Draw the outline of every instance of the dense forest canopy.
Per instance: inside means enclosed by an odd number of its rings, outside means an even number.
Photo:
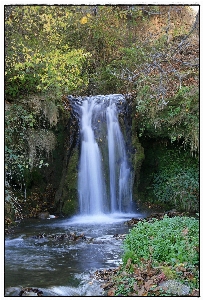
[[[115,93],[131,94],[136,104],[136,112],[133,117],[139,137],[163,135],[173,142],[180,142],[182,147],[189,149],[192,155],[198,156],[199,146],[199,13],[195,13],[189,6],[175,5],[91,5],[5,5],[5,138],[6,180],[9,191],[9,186],[28,187],[31,174],[33,170],[48,167],[47,160],[57,143],[56,138],[53,131],[57,128],[61,115],[69,113],[66,95],[89,95]],[[8,199],[12,196],[8,192]]]

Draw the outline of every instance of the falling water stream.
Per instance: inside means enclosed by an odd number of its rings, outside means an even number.
[[[80,206],[80,213],[89,215],[120,212],[130,212],[132,209],[132,176],[126,150],[125,141],[120,126],[118,118],[119,110],[122,111],[124,106],[125,100],[124,96],[115,94],[114,95],[85,97],[81,103],[80,118],[81,150],[79,169],[79,175],[78,186]]]
[[[100,288],[101,282],[94,279],[93,274],[95,270],[113,268],[121,264],[122,246],[122,240],[116,239],[115,234],[127,234],[130,228],[124,223],[133,217],[141,218],[144,214],[132,209],[132,174],[126,147],[126,142],[119,123],[119,113],[122,113],[125,100],[123,95],[108,95],[70,99],[72,107],[78,115],[80,130],[80,156],[78,174],[78,194],[80,210],[79,214],[71,218],[62,218],[46,220],[23,220],[14,233],[5,238],[5,296],[16,296],[23,287],[31,287],[41,289],[44,296],[102,296],[104,291]],[[73,234],[77,235],[85,234],[85,239],[74,241],[63,237]]]

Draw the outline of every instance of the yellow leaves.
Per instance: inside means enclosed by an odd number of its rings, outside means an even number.
[[[36,63],[37,64],[41,62],[43,60],[40,58],[36,57],[35,61]]]
[[[84,16],[80,21],[81,24],[85,24],[89,21],[88,20],[87,16]]]
[[[91,15],[89,13],[85,16],[81,18],[83,19],[80,20],[80,22],[82,25],[87,23],[88,22],[88,18],[91,18]]]
[[[48,24],[44,24],[44,31],[48,33],[49,32],[51,32],[51,28],[50,23],[46,23]]]
[[[10,25],[8,26],[12,25],[12,19],[10,17],[9,19],[5,21],[5,25]]]

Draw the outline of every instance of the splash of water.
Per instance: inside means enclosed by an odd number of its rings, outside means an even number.
[[[80,213],[87,215],[95,215],[119,212],[130,212],[132,201],[132,177],[127,155],[124,137],[118,120],[119,110],[122,110],[122,104],[126,101],[123,95],[114,95],[85,97],[80,104],[80,127],[81,145],[78,180],[78,188],[80,208]]]

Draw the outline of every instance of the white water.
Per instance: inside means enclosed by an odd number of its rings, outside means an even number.
[[[105,189],[104,180],[102,174],[102,162],[101,156],[98,145],[95,140],[94,133],[92,127],[92,118],[94,107],[95,106],[93,100],[92,102],[85,100],[82,107],[81,134],[82,141],[81,146],[81,151],[80,164],[78,186],[80,206],[80,212],[84,214],[99,214],[104,212],[104,206],[103,208],[104,199],[104,195]]]
[[[96,215],[119,212],[130,212],[132,200],[132,186],[131,173],[126,152],[125,142],[118,119],[118,111],[117,106],[125,101],[124,95],[109,95],[107,96],[102,96],[86,97],[82,102],[80,119],[81,151],[80,158],[78,180],[78,188],[80,208],[80,214],[87,215]]]

